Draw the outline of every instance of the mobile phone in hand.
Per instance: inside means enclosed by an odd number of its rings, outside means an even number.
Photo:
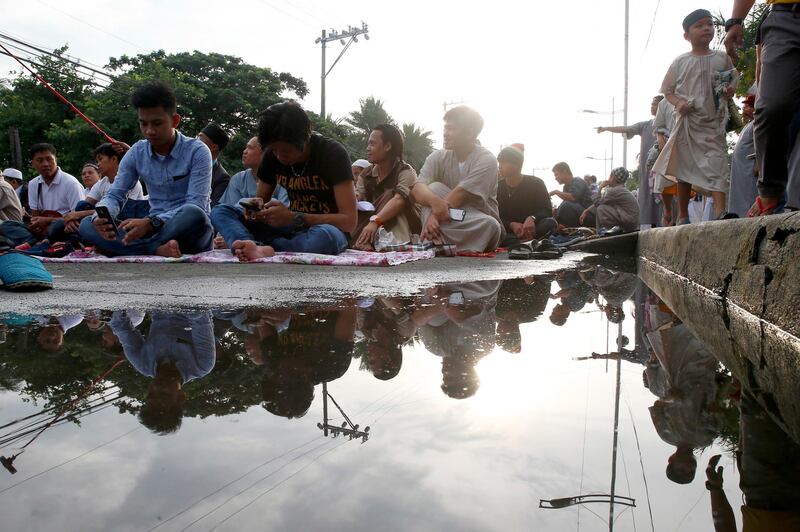
[[[261,210],[262,206],[257,200],[257,198],[241,198],[238,203],[241,206],[247,211],[252,214]]]
[[[119,230],[117,225],[114,219],[111,215],[107,207],[103,206],[96,206],[95,211],[98,217],[104,220],[108,223],[112,225],[115,234],[118,234]]]
[[[449,213],[451,220],[456,221],[463,221],[465,218],[466,211],[463,209],[454,208],[450,208]]]

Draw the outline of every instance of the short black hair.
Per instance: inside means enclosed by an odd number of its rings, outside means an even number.
[[[552,169],[552,172],[556,172],[556,171],[568,173],[569,175],[573,175],[570,166],[565,162],[559,162],[554,165]]]
[[[154,108],[161,107],[170,114],[175,114],[177,107],[177,102],[175,93],[172,87],[164,81],[151,81],[139,86],[133,93],[131,97],[131,104],[135,109],[146,108]]]
[[[57,153],[56,149],[52,144],[43,142],[41,143],[37,143],[32,146],[30,150],[30,158],[33,159],[35,155],[41,152],[47,152],[51,153],[55,157],[57,157]]]
[[[389,154],[392,159],[396,159],[403,160],[404,148],[404,137],[402,132],[394,125],[386,123],[377,125],[373,129],[373,131],[380,131],[381,133],[383,143],[391,143],[391,150]]]
[[[258,138],[261,145],[265,148],[274,142],[286,142],[293,145],[299,149],[303,150],[310,138],[312,129],[310,119],[307,114],[297,102],[290,100],[272,105],[260,113],[258,127]]]
[[[466,106],[457,106],[447,111],[444,115],[443,120],[446,122],[451,122],[467,128],[471,130],[476,138],[479,136],[484,126],[484,120],[480,114],[475,110]]]
[[[92,157],[96,159],[97,155],[103,155],[107,157],[115,157],[119,163],[120,156],[113,147],[110,143],[103,143],[93,150]]]

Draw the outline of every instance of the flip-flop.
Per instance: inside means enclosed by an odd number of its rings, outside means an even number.
[[[563,249],[558,247],[551,241],[545,238],[537,243],[531,254],[531,259],[542,260],[550,260],[560,258],[563,254]]]
[[[53,289],[53,278],[38,259],[19,252],[10,251],[0,255],[0,285],[7,290],[16,291],[30,291]]]
[[[773,214],[775,210],[779,207],[782,201],[782,198],[773,198],[770,200],[764,200],[761,196],[757,196],[755,204],[748,210],[746,217],[758,217]]]
[[[514,260],[530,260],[533,253],[533,250],[531,246],[527,244],[520,243],[511,247],[508,253],[509,259]]]

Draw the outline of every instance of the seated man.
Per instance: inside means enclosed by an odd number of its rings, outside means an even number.
[[[232,176],[224,193],[220,199],[218,204],[231,206],[243,211],[242,207],[237,204],[242,198],[251,198],[256,196],[258,180],[257,173],[263,155],[263,151],[257,137],[252,137],[246,145],[243,151],[241,160],[245,170],[239,172]],[[288,193],[282,186],[277,185],[272,196],[288,207],[289,203]],[[215,239],[215,248],[227,248],[223,236],[219,235]]]
[[[263,155],[263,151],[257,137],[252,137],[248,142],[245,147],[242,154],[241,160],[245,170],[238,172],[231,177],[230,182],[227,188],[218,203],[237,207],[239,200],[245,198],[250,198],[255,197],[257,193],[258,179],[257,174]],[[278,200],[285,205],[289,207],[289,199],[288,194],[282,186],[277,185],[272,197]]]
[[[367,148],[367,155],[370,165],[361,172],[356,184],[356,193],[358,201],[367,201],[374,205],[375,211],[359,212],[359,223],[352,235],[353,248],[367,251],[374,251],[375,239],[380,226],[393,235],[398,242],[409,242],[413,233],[420,234],[420,222],[419,211],[410,196],[410,192],[416,180],[416,173],[412,167],[403,160],[404,142],[402,134],[396,126],[388,124],[380,124],[373,129],[369,137]]]
[[[93,154],[97,164],[98,172],[103,177],[94,184],[88,192],[84,201],[78,202],[73,212],[67,214],[63,218],[52,223],[48,231],[48,239],[51,243],[65,240],[71,235],[77,236],[80,220],[95,213],[94,206],[105,197],[115,180],[119,167],[121,157],[110,143],[104,143],[94,150]],[[124,215],[134,211],[135,206],[140,208],[144,206],[145,210],[149,211],[149,204],[145,201],[141,184],[137,181],[135,185],[127,194],[127,200],[121,213],[121,218],[134,217]],[[135,204],[141,202],[139,206]]]
[[[5,222],[0,229],[0,236],[5,236],[17,246],[24,244],[32,245],[45,236],[49,225],[54,221],[60,219],[63,215],[72,211],[78,202],[84,199],[84,187],[75,177],[62,171],[58,165],[56,148],[52,145],[47,143],[38,143],[31,148],[31,164],[40,174],[29,183],[28,199],[32,217],[29,223],[13,222]]]
[[[212,158],[212,174],[210,200],[212,209],[217,205],[229,185],[231,178],[226,169],[224,168],[219,160],[219,156],[228,144],[230,139],[228,133],[215,123],[209,123],[197,136],[210,150]]]
[[[212,220],[215,228],[221,233],[227,244],[240,259],[245,261],[273,255],[275,251],[289,251],[337,255],[346,249],[348,242],[347,234],[355,228],[357,220],[356,202],[349,157],[344,147],[339,143],[312,132],[310,118],[296,102],[288,101],[270,106],[260,115],[258,140],[265,150],[258,174],[259,180],[256,198],[264,204],[246,220],[242,211],[229,205],[221,205],[214,209]],[[287,189],[290,202],[289,208],[276,199],[271,199],[277,184]]]
[[[19,199],[15,190],[10,184],[5,181],[4,177],[0,177],[0,224],[7,221],[22,222],[24,212]],[[10,171],[7,168],[6,172]]]
[[[500,241],[503,231],[499,216],[497,200],[497,163],[492,153],[480,145],[478,138],[484,123],[482,117],[474,110],[465,106],[451,108],[444,116],[444,148],[434,152],[428,157],[412,190],[412,197],[422,208],[423,228],[421,238],[439,244],[454,244],[458,251],[493,251]],[[450,209],[459,209],[466,212],[462,221],[451,220]]]
[[[557,223],[552,217],[552,205],[546,186],[540,178],[521,174],[524,160],[524,145],[514,144],[501,150],[498,156],[500,180],[498,187],[499,214],[506,232],[502,247],[509,247],[523,242],[546,237],[557,228]]]
[[[639,205],[637,199],[624,186],[630,174],[628,170],[621,166],[612,170],[608,180],[601,184],[601,194],[595,204],[584,210],[579,219],[581,225],[590,216],[596,218],[597,229],[603,228],[608,229],[618,225],[625,233],[637,230],[639,226]]]
[[[205,144],[196,139],[188,138],[176,130],[181,118],[176,112],[176,101],[174,91],[162,82],[151,82],[141,86],[132,94],[131,103],[137,109],[139,125],[145,140],[138,141],[123,157],[115,180],[109,192],[97,205],[107,207],[112,217],[117,217],[129,192],[137,185],[140,175],[148,189],[150,209],[148,217],[128,218],[120,223],[118,232],[105,220],[96,216],[84,219],[79,226],[81,239],[110,255],[158,255],[170,257],[180,257],[182,253],[197,253],[211,250],[213,231],[208,217],[211,174],[211,155]]]
[[[568,164],[564,162],[558,162],[552,170],[557,182],[564,186],[562,191],[554,190],[550,192],[550,196],[558,196],[562,201],[556,212],[556,219],[559,224],[568,227],[577,227],[581,223],[579,219],[584,210],[592,205],[590,189],[586,182],[579,178],[574,177]],[[594,215],[587,215],[584,219],[583,225],[587,227],[594,227],[595,223]]]

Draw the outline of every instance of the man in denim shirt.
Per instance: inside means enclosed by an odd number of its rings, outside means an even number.
[[[208,214],[212,164],[210,151],[202,141],[185,136],[176,130],[181,118],[176,112],[176,99],[173,90],[162,82],[151,82],[140,87],[132,94],[131,103],[137,109],[139,125],[145,139],[135,143],[122,159],[116,179],[108,194],[96,205],[107,207],[112,217],[117,217],[126,199],[126,195],[141,177],[149,193],[150,213],[147,217],[126,219],[120,223],[118,232],[105,220],[96,216],[84,219],[80,227],[81,239],[109,255],[158,255],[170,257],[180,257],[182,253],[196,253],[211,250],[213,233]]]

